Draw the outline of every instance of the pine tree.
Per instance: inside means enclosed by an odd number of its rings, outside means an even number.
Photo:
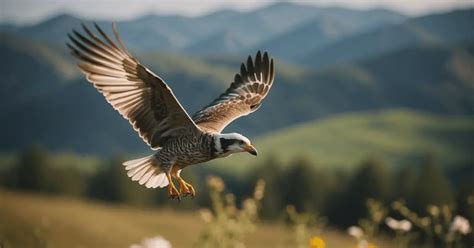
[[[50,164],[49,154],[47,152],[44,148],[38,145],[32,145],[26,149],[20,156],[19,162],[16,168],[15,175],[16,173],[16,184],[19,189],[39,191],[48,191],[48,177],[50,176],[48,172]]]
[[[413,196],[412,198],[414,207],[416,211],[421,212],[425,211],[427,205],[431,204],[435,205],[452,204],[454,201],[454,196],[453,196],[450,184],[444,172],[440,166],[436,165],[434,159],[428,159],[422,167],[419,174]]]
[[[248,184],[254,186],[258,179],[263,179],[265,182],[265,191],[264,196],[261,202],[261,217],[267,219],[272,219],[276,218],[281,215],[285,207],[285,205],[282,193],[283,188],[282,185],[282,177],[286,176],[282,171],[281,165],[276,157],[270,154],[269,158],[264,161],[262,165],[257,167],[257,169],[253,173],[252,182]],[[252,195],[253,187],[249,191],[248,195]]]

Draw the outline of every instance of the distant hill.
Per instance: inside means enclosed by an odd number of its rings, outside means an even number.
[[[0,111],[6,115],[13,110],[30,103],[39,96],[47,94],[62,87],[65,81],[80,75],[77,69],[70,61],[70,56],[55,47],[47,44],[36,42],[3,33],[0,33],[0,52],[3,62],[0,68],[0,73],[2,76],[2,90],[0,93]]]
[[[249,45],[247,40],[247,42],[240,37],[234,33],[229,31],[221,31],[209,36],[202,40],[196,42],[189,46],[184,49],[186,53],[202,55],[215,55],[223,53],[237,54],[240,51],[245,50]]]
[[[264,48],[272,52],[276,57],[290,61],[297,62],[301,57],[314,50],[335,41],[340,40],[344,37],[378,27],[401,22],[404,18],[400,14],[382,9],[369,10],[358,13],[336,8],[328,8],[325,12],[321,11],[316,17],[288,31],[273,37],[255,46],[258,50]]]
[[[315,71],[308,71],[276,61],[277,72],[275,85],[259,111],[247,118],[241,118],[225,130],[245,133],[252,137],[277,129],[343,112],[405,107],[442,114],[474,114],[474,77],[471,69],[474,65],[474,43],[448,46],[427,46],[411,47],[362,62]],[[11,78],[5,85],[11,84],[11,90],[3,92],[4,110],[9,112],[1,118],[0,150],[14,151],[33,142],[43,143],[53,150],[71,150],[83,153],[108,154],[121,151],[134,152],[146,151],[146,147],[130,127],[84,79],[76,69],[70,74],[70,68],[75,68],[73,59],[63,50],[55,49],[40,42],[25,41],[19,42],[0,42],[0,55],[11,60],[2,70]],[[217,59],[202,59],[167,53],[136,53],[139,59],[167,81],[188,112],[192,113],[208,103],[226,89],[246,56],[232,57],[222,62]],[[38,51],[48,51],[50,55],[42,56]],[[22,49],[15,49],[19,43]]]
[[[411,19],[402,23],[389,26],[384,26],[347,37],[336,42],[333,42],[315,49],[314,51],[303,55],[301,63],[306,65],[311,68],[327,66],[374,57],[397,50],[412,46],[424,44],[443,44],[457,42],[464,42],[474,40],[474,29],[472,28],[474,21],[474,9],[466,9],[454,11],[447,13],[435,14]]]
[[[322,8],[314,6],[301,5],[290,3],[276,3],[253,11],[241,12],[225,10],[198,17],[189,17],[173,15],[148,15],[140,17],[134,20],[117,22],[119,29],[129,48],[145,50],[184,51],[199,54],[211,54],[230,53],[252,49],[259,43],[297,27],[318,16],[351,24],[355,28],[362,29],[366,27],[381,25],[404,19],[403,15],[387,10],[380,10],[366,11],[341,8]],[[4,27],[15,34],[39,40],[63,45],[67,38],[66,33],[70,32],[72,28],[80,29],[80,22],[89,23],[94,20],[83,20],[78,17],[67,14],[61,14],[32,26],[20,27],[13,29]],[[107,30],[111,24],[102,20],[95,20]],[[377,12],[373,15],[367,15],[368,12]]]
[[[471,149],[474,145],[474,117],[436,115],[402,109],[378,112],[364,112],[343,114],[278,130],[259,137],[253,142],[259,151],[259,159],[257,160],[247,154],[233,155],[231,159],[221,160],[212,163],[211,169],[238,172],[248,172],[256,167],[259,163],[273,156],[277,159],[281,159],[285,163],[290,163],[300,157],[307,158],[314,162],[316,166],[338,168],[350,168],[368,158],[375,158],[394,166],[417,165],[428,157],[434,157],[439,164],[445,166],[458,166],[474,162]]]

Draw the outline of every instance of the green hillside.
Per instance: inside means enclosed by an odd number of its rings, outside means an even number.
[[[271,156],[275,156],[286,162],[290,162],[296,158],[303,156],[312,160],[319,166],[327,166],[349,168],[369,157],[376,158],[395,166],[416,164],[427,156],[433,156],[443,165],[453,165],[474,161],[472,150],[474,146],[474,117],[437,115],[399,109],[379,112],[369,112],[342,114],[318,121],[310,122],[273,132],[252,140],[259,151],[258,160],[246,154],[235,155],[230,159],[218,161],[212,165],[214,169],[231,170],[244,172],[251,168],[260,161],[264,161]]]

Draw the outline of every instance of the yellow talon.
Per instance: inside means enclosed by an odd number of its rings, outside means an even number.
[[[192,185],[184,181],[181,177],[178,176],[176,177],[179,183],[180,187],[180,193],[185,196],[190,195],[194,198],[195,196],[195,191]]]
[[[173,183],[170,173],[166,173],[167,178],[169,182],[168,186],[169,194],[169,198],[173,199],[176,198],[180,201],[180,194]]]

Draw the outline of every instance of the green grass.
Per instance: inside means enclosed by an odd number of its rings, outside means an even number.
[[[402,165],[418,163],[428,156],[434,156],[444,167],[474,161],[471,150],[474,145],[474,117],[458,116],[436,115],[400,109],[377,112],[367,112],[342,114],[325,119],[294,126],[267,134],[254,140],[254,144],[259,151],[258,159],[246,154],[235,155],[228,159],[215,161],[213,165],[216,169],[229,170],[236,172],[246,172],[256,163],[264,161],[270,156],[275,156],[285,162],[290,162],[298,157],[303,156],[313,161],[317,166],[345,168],[349,168],[369,157],[377,158],[392,165]]]
[[[63,247],[86,247],[90,248],[125,247],[138,243],[143,239],[160,235],[169,240],[175,248],[186,247],[192,247],[205,223],[200,219],[197,211],[186,212],[169,209],[140,209],[121,206],[107,205],[102,203],[82,201],[78,199],[2,191],[0,189],[0,244],[3,243],[7,247],[46,247],[50,248]],[[248,237],[245,243],[249,247],[285,247],[285,242],[291,238],[291,232],[284,224],[259,224],[256,232]],[[327,247],[355,247],[355,241],[347,235],[335,230],[327,230],[320,235],[327,243]]]

